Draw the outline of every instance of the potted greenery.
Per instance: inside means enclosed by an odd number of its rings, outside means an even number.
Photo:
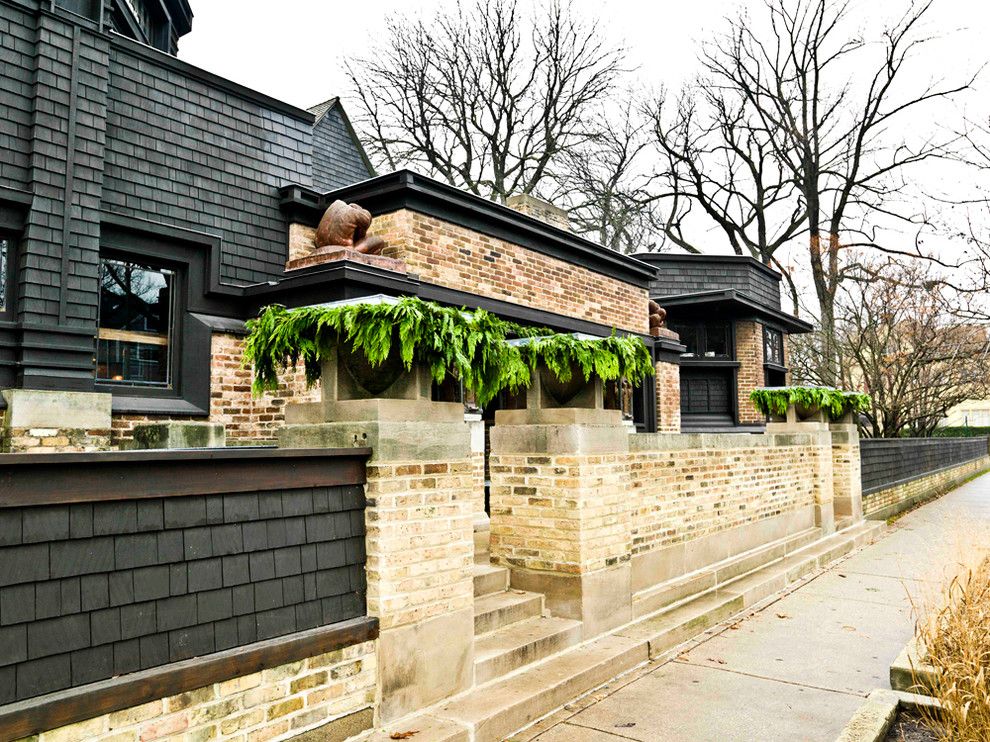
[[[605,382],[625,378],[635,384],[654,371],[648,347],[637,337],[612,336],[601,338],[580,335],[554,334],[544,328],[523,327],[481,310],[468,311],[408,297],[375,296],[352,301],[290,309],[277,305],[265,308],[258,317],[248,323],[249,334],[245,344],[245,363],[255,366],[254,392],[277,389],[279,373],[303,360],[309,383],[319,380],[325,360],[338,357],[358,384],[372,396],[385,392],[401,373],[422,365],[438,385],[455,376],[472,395],[482,407],[504,389],[515,391],[530,384],[533,371],[544,374],[560,404],[567,404],[594,376]],[[522,339],[511,343],[510,335]]]
[[[849,414],[869,409],[870,397],[862,393],[839,390],[831,387],[810,386],[762,387],[750,393],[750,398],[756,408],[763,414],[775,421],[787,420],[789,407],[793,407],[797,420],[805,420],[816,418],[822,411],[832,420],[838,420]]]

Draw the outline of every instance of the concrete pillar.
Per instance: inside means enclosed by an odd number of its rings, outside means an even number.
[[[419,367],[401,375],[393,385],[375,397],[363,392],[341,362],[325,362],[322,373],[322,403],[300,406],[289,418],[298,421],[279,432],[280,447],[372,447],[368,471],[366,521],[368,612],[380,619],[379,659],[380,721],[388,722],[469,688],[473,678],[473,519],[476,497],[470,430],[464,419],[462,403],[431,402],[429,372]]]
[[[830,423],[832,442],[834,497],[835,518],[842,520],[851,519],[854,523],[863,520],[863,508],[860,449],[858,429],[850,414],[841,421]]]
[[[538,376],[528,391],[527,410],[498,410],[491,436],[491,560],[510,569],[512,587],[543,593],[552,615],[581,620],[585,639],[631,620],[631,503],[628,478],[629,434],[619,411],[603,410],[601,382],[593,381],[572,407],[552,406],[541,389],[542,381]]]
[[[0,451],[11,453],[47,453],[104,451],[110,449],[112,395],[99,393],[8,389],[1,392],[7,408],[3,412],[3,424],[0,430]]]

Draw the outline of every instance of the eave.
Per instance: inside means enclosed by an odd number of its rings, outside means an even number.
[[[777,309],[762,304],[733,289],[727,289],[668,296],[652,296],[653,299],[666,309],[686,307],[701,310],[720,309],[738,318],[745,319],[753,318],[769,322],[793,334],[809,333],[814,329],[812,324]]]

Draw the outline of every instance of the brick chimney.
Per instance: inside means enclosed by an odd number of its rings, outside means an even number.
[[[506,199],[506,206],[514,210],[566,231],[570,231],[569,217],[567,211],[558,207],[553,204],[528,194],[519,194],[511,196]]]

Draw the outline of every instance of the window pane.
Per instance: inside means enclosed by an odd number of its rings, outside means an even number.
[[[692,357],[698,355],[698,333],[696,325],[675,325],[670,326],[673,331],[678,333],[680,343],[686,346],[686,352],[682,355],[685,357]]]
[[[0,239],[0,312],[7,310],[7,292],[9,280],[8,269],[8,241]]]
[[[169,346],[171,325],[171,299],[174,277],[173,272],[132,263],[105,259],[101,265],[100,321],[98,342],[97,379],[104,381],[150,386],[168,386],[170,382]]]
[[[765,353],[764,351],[765,362],[783,366],[784,362],[782,332],[767,328],[765,331]]]
[[[729,358],[729,324],[722,322],[714,322],[706,324],[706,340],[705,357]]]

